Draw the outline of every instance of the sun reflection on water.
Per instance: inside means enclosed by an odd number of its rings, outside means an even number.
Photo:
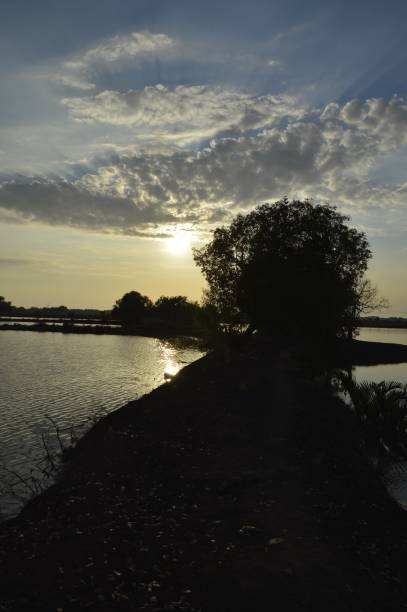
[[[174,348],[167,346],[162,346],[164,367],[164,378],[169,379],[176,375],[182,366],[175,360],[175,356],[176,352]]]

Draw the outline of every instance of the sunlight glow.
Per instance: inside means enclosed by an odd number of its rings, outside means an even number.
[[[175,255],[179,255],[184,254],[189,250],[190,246],[190,237],[187,233],[183,232],[176,232],[172,237],[167,240],[167,250],[171,253]]]

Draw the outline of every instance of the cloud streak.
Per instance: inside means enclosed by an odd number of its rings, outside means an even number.
[[[27,265],[34,263],[30,260],[21,258],[5,257],[0,257],[0,265],[10,266],[14,266]]]
[[[80,60],[76,60],[76,64],[81,66],[104,62],[116,62],[120,60],[128,60],[142,55],[153,54],[166,50],[175,43],[173,39],[163,33],[155,34],[147,31],[141,32],[134,32],[127,35],[119,35],[112,37],[106,39],[99,44],[89,49]]]
[[[80,122],[98,122],[110,125],[136,127],[138,135],[145,133],[159,136],[164,140],[204,138],[225,130],[244,131],[267,127],[285,118],[298,119],[305,115],[305,110],[299,106],[294,97],[286,95],[270,95],[255,96],[233,89],[204,86],[186,86],[166,87],[162,85],[144,87],[142,90],[133,90],[122,93],[117,91],[104,91],[94,96],[65,98],[60,101],[66,107],[71,117]]]

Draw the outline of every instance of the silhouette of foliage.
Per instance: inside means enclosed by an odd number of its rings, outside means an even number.
[[[50,318],[55,318],[96,319],[108,320],[111,314],[111,310],[103,310],[87,308],[83,309],[79,308],[68,308],[63,305],[60,306],[32,307],[13,306],[12,309],[13,315],[17,317]]]
[[[143,318],[152,308],[152,303],[150,299],[136,291],[132,291],[123,295],[123,297],[116,301],[112,311],[112,317],[120,320],[125,325],[130,326],[139,323]]]
[[[198,304],[193,302],[188,301],[187,297],[183,296],[176,296],[170,297],[166,296],[162,296],[154,303],[154,313],[157,317],[166,321],[179,322],[185,322],[192,323],[197,319],[200,308]]]
[[[6,315],[11,313],[13,307],[12,306],[11,302],[4,300],[6,299],[2,296],[0,296],[0,315]]]
[[[394,381],[372,382],[368,381],[357,382],[350,376],[340,371],[335,374],[342,390],[346,392],[350,399],[352,407],[358,420],[366,435],[366,439],[369,445],[377,450],[386,447],[402,456],[407,457],[407,385]]]
[[[377,287],[373,285],[369,279],[363,277],[356,283],[355,292],[356,297],[350,310],[348,319],[347,328],[348,337],[351,337],[357,333],[357,325],[361,316],[375,310],[382,310],[388,307],[388,300],[380,296]]]
[[[201,269],[208,283],[207,301],[216,308],[225,323],[249,323],[251,327],[263,332],[295,337],[310,337],[323,342],[346,333],[350,326],[353,330],[361,305],[360,286],[371,254],[365,234],[347,226],[348,218],[329,205],[314,205],[310,200],[289,202],[286,198],[273,204],[265,204],[246,215],[238,215],[229,226],[216,229],[210,242],[202,248],[194,250],[194,259]]]

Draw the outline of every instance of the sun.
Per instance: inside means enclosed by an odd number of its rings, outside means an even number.
[[[184,232],[176,232],[172,237],[167,240],[167,250],[171,253],[175,255],[180,255],[184,254],[189,250],[190,246],[190,237]]]

